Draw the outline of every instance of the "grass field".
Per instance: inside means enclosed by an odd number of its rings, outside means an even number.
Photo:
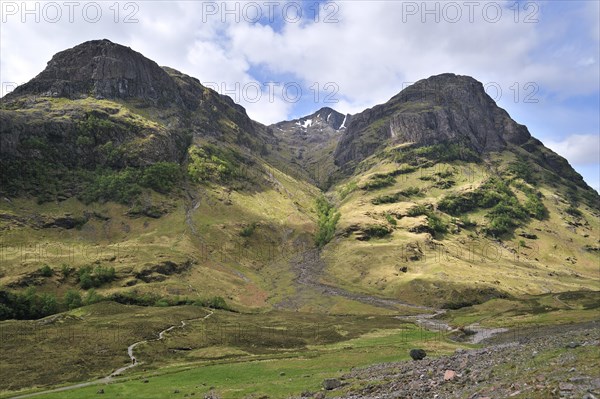
[[[325,378],[334,377],[355,367],[366,366],[373,363],[408,359],[408,351],[415,346],[423,347],[432,357],[450,353],[459,345],[447,342],[441,334],[424,330],[390,317],[336,317],[330,316],[277,314],[236,316],[218,311],[212,325],[220,325],[220,329],[199,328],[197,322],[188,329],[176,331],[164,342],[149,343],[141,349],[139,359],[160,357],[160,361],[143,364],[124,378],[106,385],[95,385],[74,390],[37,396],[41,398],[78,398],[97,397],[97,391],[102,388],[109,397],[124,397],[162,398],[174,395],[175,390],[181,396],[186,394],[202,396],[212,391],[221,398],[268,397],[278,398],[307,391],[319,391]],[[171,348],[195,344],[203,347],[194,350],[174,352]],[[262,334],[257,338],[255,329],[262,329]]]

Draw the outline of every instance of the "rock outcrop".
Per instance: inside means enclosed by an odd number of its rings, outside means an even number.
[[[104,39],[85,42],[73,48],[62,51],[53,56],[44,71],[27,83],[16,88],[9,96],[35,95],[51,97],[64,97],[74,99],[91,96],[100,99],[128,99],[135,98],[151,102],[156,105],[165,105],[173,103],[182,103],[177,86],[165,70],[141,54],[129,48]]]
[[[461,143],[480,153],[504,150],[508,143],[521,145],[527,142],[531,137],[526,127],[517,123],[487,95],[482,84],[471,77],[451,74],[443,74],[419,81],[405,89],[384,104],[373,107],[353,116],[352,120],[337,147],[334,155],[337,165],[343,168],[353,165],[372,154],[385,144],[400,143],[415,143],[419,145],[430,145],[450,142]]]

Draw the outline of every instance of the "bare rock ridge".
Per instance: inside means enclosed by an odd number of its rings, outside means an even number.
[[[65,97],[73,99],[90,96],[98,98],[120,99],[136,98],[146,100],[156,104],[165,104],[169,102],[181,103],[182,101],[176,85],[167,72],[154,62],[129,48],[104,39],[85,42],[73,48],[62,51],[54,55],[42,72],[29,82],[15,89],[13,96],[28,94],[58,97]]]
[[[335,169],[331,155],[351,119],[351,115],[345,115],[329,107],[324,107],[309,115],[288,121],[284,121],[274,124],[269,127],[277,141],[282,153],[286,153],[292,155],[288,162],[297,170],[302,170],[308,173],[313,182],[322,188],[326,188],[331,175]]]
[[[288,123],[292,123],[297,126],[304,129],[314,126],[321,128],[328,126],[334,130],[343,130],[349,122],[349,115],[345,115],[329,107],[323,107],[312,114],[298,119],[278,123],[277,125],[280,125]]]
[[[429,145],[450,142],[459,142],[481,153],[506,149],[508,143],[519,145],[526,143],[531,137],[526,127],[517,123],[486,94],[482,84],[471,77],[454,75],[447,73],[419,81],[405,89],[384,104],[376,106],[354,115],[334,154],[336,162],[342,168],[350,166],[372,154],[385,143],[404,143],[409,142],[421,145]]]
[[[161,161],[180,162],[185,156],[191,135],[208,136],[227,142],[235,140],[252,149],[260,148],[267,139],[264,127],[250,119],[242,106],[234,103],[232,99],[203,86],[199,80],[171,68],[161,66],[132,49],[104,39],[89,41],[55,54],[42,72],[1,99],[0,118],[0,152],[5,160],[26,160],[36,159],[60,163],[70,168],[78,165],[95,166],[108,166],[99,148],[108,143],[123,148],[127,157],[112,162],[111,167],[139,166]],[[132,105],[132,113],[140,106],[160,124],[140,124],[129,118],[120,118],[119,111],[121,105],[126,108]],[[76,143],[84,122],[91,119],[95,121],[100,120],[99,126],[93,126],[88,133],[89,146],[85,148]],[[56,98],[109,100],[116,103],[110,106],[95,102],[89,107],[75,102],[59,103]],[[44,144],[48,149],[42,152],[29,148],[25,143],[33,140]]]
[[[57,159],[70,168],[76,158],[89,165],[104,164],[100,153],[83,160],[83,154],[92,152],[76,143],[78,123],[91,117],[85,107],[67,111],[69,118],[47,112],[44,106],[28,100],[38,96],[41,102],[58,97],[73,99],[87,98],[106,99],[150,107],[154,116],[165,121],[159,128],[147,126],[140,129],[123,120],[119,121],[108,111],[95,110],[94,118],[115,122],[103,131],[96,130],[91,140],[96,149],[110,141],[117,146],[145,137],[142,163],[133,150],[129,158],[120,160],[112,166],[143,165],[161,160],[180,161],[185,157],[186,145],[192,136],[204,136],[225,143],[235,143],[262,155],[277,159],[293,169],[299,167],[326,187],[341,174],[350,174],[358,163],[389,145],[411,143],[421,146],[450,143],[455,143],[481,154],[506,150],[521,152],[538,165],[583,188],[589,188],[580,175],[572,169],[566,160],[548,149],[531,135],[525,126],[518,124],[486,94],[483,85],[471,77],[446,73],[421,80],[403,90],[384,104],[375,106],[355,115],[344,115],[326,106],[312,114],[292,121],[285,121],[266,127],[250,119],[243,108],[230,98],[203,86],[199,80],[167,67],[162,67],[132,49],[104,39],[89,41],[57,53],[39,75],[3,98],[0,113],[0,152],[5,157],[23,159],[48,158],[51,153],[29,148],[24,143],[39,140],[56,149]],[[38,117],[34,121],[21,110],[34,109]]]

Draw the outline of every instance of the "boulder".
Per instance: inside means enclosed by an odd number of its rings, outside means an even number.
[[[415,361],[424,359],[426,356],[426,352],[422,349],[411,349],[409,353],[412,359],[415,360]]]
[[[338,379],[326,379],[323,381],[323,385],[324,389],[328,390],[332,390],[337,388],[341,386],[342,385],[340,380]]]

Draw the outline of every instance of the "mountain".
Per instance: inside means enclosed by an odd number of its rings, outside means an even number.
[[[8,96],[12,97],[26,95],[36,95],[50,97],[63,97],[73,99],[91,97],[98,99],[140,99],[154,104],[183,103],[178,87],[168,73],[156,64],[139,53],[105,39],[86,42],[71,49],[56,53],[48,63],[46,69],[28,83],[20,86]]]
[[[131,49],[105,40],[97,40],[84,43],[56,54],[42,73],[3,98],[0,113],[0,150],[3,170],[2,191],[6,193],[21,193],[28,192],[49,197],[65,188],[50,187],[45,193],[40,192],[49,182],[59,186],[75,170],[140,168],[159,162],[183,163],[193,137],[238,145],[251,152],[266,148],[268,142],[273,140],[264,126],[251,120],[242,107],[234,103],[231,99],[201,85],[198,80],[170,68],[163,68]],[[68,189],[73,194],[78,189]]]
[[[2,338],[0,390],[11,396],[25,394],[17,390],[91,380],[81,389],[110,396],[121,384],[137,397],[178,393],[210,397],[253,396],[287,397],[310,385],[309,393],[319,388],[325,375],[337,373],[340,362],[353,367],[405,358],[411,348],[423,348],[430,354],[454,353],[457,346],[442,329],[461,335],[509,326],[555,324],[597,320],[600,197],[563,158],[546,148],[486,95],[481,84],[471,77],[444,74],[421,80],[382,104],[351,116],[326,107],[301,118],[265,126],[248,118],[244,108],[177,70],[160,66],[131,49],[106,40],[85,42],[55,55],[42,73],[0,100],[0,327]],[[558,346],[576,355],[577,370],[589,367],[583,348]],[[117,384],[106,384],[116,372],[128,374]],[[263,366],[264,388],[252,383]],[[326,380],[326,387],[338,386],[339,380]],[[45,366],[32,368],[31,358]],[[439,322],[434,333],[425,328]],[[554,384],[540,395],[547,398]],[[173,387],[173,373],[180,375]]]
[[[405,89],[385,103],[366,110],[354,116],[335,151],[335,163],[343,169],[350,169],[359,162],[386,146],[398,143],[410,143],[421,146],[451,143],[457,143],[480,154],[496,152],[518,148],[523,149],[539,164],[571,180],[584,189],[589,189],[582,177],[561,157],[544,147],[542,143],[533,138],[526,127],[517,123],[486,94],[483,85],[471,77],[451,74],[442,74],[418,81]]]
[[[199,80],[167,67],[162,67],[131,49],[106,40],[89,41],[56,54],[40,74],[2,99],[0,110],[1,177],[3,198],[0,215],[3,240],[11,249],[39,242],[119,249],[121,255],[94,257],[94,267],[115,268],[116,277],[100,289],[112,295],[132,292],[200,295],[194,285],[203,285],[205,295],[222,296],[239,308],[309,308],[350,302],[373,307],[370,295],[417,304],[457,306],[500,296],[594,287],[592,266],[597,262],[598,196],[563,158],[546,148],[486,95],[482,84],[470,77],[445,74],[421,80],[382,104],[350,116],[326,107],[304,117],[265,126],[250,119],[242,106],[202,85]],[[83,258],[42,260],[28,255],[25,261],[12,253],[7,272],[0,277],[0,283],[15,290],[34,283],[49,291],[81,286],[80,277],[55,281],[41,278],[37,270],[46,264],[57,270],[63,263],[84,274],[90,262]],[[481,265],[488,253],[473,255],[472,244],[506,253],[492,271]],[[311,249],[318,249],[316,258],[306,262],[301,256]],[[451,271],[443,268],[440,256],[455,263]],[[279,256],[264,258],[276,248]]]
[[[277,139],[278,152],[285,155],[290,161],[292,166],[306,173],[306,177],[322,188],[327,188],[332,182],[333,172],[337,169],[333,163],[332,154],[351,119],[352,115],[344,115],[328,107],[324,107],[310,115],[289,121],[284,121],[274,124],[269,127]]]

